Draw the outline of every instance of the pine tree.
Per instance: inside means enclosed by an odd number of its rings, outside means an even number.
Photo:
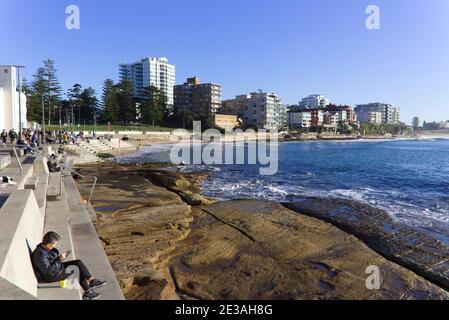
[[[49,59],[44,61],[44,76],[47,81],[47,99],[48,107],[47,105],[48,113],[48,124],[50,125],[51,123],[53,112],[58,106],[61,99],[62,88],[57,78],[57,69],[55,68],[55,64],[53,60]]]
[[[42,104],[43,101],[45,106],[45,99],[47,96],[47,82],[45,78],[45,68],[39,68],[33,76],[33,80],[31,84],[28,89],[24,91],[27,96],[27,112],[28,120],[43,123]]]
[[[117,91],[118,103],[118,117],[122,123],[128,123],[136,121],[136,102],[133,97],[133,91],[132,84],[129,80],[124,80],[119,83],[116,87]]]
[[[164,114],[164,109],[167,100],[163,92],[156,87],[152,86],[148,86],[150,87],[144,89],[143,96],[141,107],[141,114],[143,122],[149,124],[155,125],[160,124],[163,118]]]
[[[80,120],[83,120],[87,122],[95,122],[95,120],[99,112],[98,111],[98,100],[95,94],[95,90],[93,88],[89,87],[85,89],[84,89],[82,93],[80,94],[80,98],[83,111],[81,117],[80,115]]]
[[[78,124],[81,124],[81,109],[82,107],[81,94],[83,90],[82,86],[79,84],[74,84],[72,88],[69,89],[67,93],[67,97],[69,98],[70,104],[70,111],[72,114],[72,108],[77,111],[78,116]],[[70,116],[73,117],[72,122],[75,123],[77,122],[76,119],[76,115],[73,113],[74,114]]]
[[[112,123],[118,122],[118,112],[119,108],[118,101],[118,92],[117,87],[112,79],[106,79],[103,86],[102,100],[102,104],[104,116],[105,121]]]
[[[23,93],[27,96],[31,94],[31,87],[29,83],[26,78],[22,78],[21,83],[21,89],[22,93]]]

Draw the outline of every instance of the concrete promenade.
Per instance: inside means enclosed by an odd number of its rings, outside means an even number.
[[[74,288],[60,288],[59,283],[45,284],[38,284],[33,269],[30,258],[30,254],[40,242],[44,233],[51,230],[61,235],[62,240],[58,246],[61,252],[72,250],[72,255],[69,259],[82,259],[95,277],[109,281],[106,286],[98,290],[104,300],[120,300],[124,299],[122,292],[96,232],[88,206],[82,198],[69,171],[65,170],[63,176],[59,173],[49,173],[47,165],[47,159],[40,155],[16,158],[10,150],[0,149],[0,176],[10,176],[17,183],[13,185],[0,183],[0,300],[80,300],[83,295],[78,285]],[[62,158],[61,161],[66,162],[71,159]]]

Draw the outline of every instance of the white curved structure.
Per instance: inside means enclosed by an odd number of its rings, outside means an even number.
[[[19,100],[19,95],[17,81],[17,67],[5,65],[0,65],[0,131],[4,129],[8,131],[11,129],[18,131],[21,121],[23,129],[27,127],[27,120],[26,97],[22,92]],[[19,109],[21,109],[21,116],[19,116]],[[20,102],[20,108],[18,107]]]

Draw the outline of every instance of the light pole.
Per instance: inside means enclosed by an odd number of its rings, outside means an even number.
[[[71,126],[73,131],[73,127],[75,126],[74,115],[74,111],[73,102],[71,105]]]
[[[20,70],[21,68],[25,68],[25,66],[20,66],[16,65],[14,66],[17,70],[18,85],[19,97],[19,137],[22,133],[22,120],[21,103],[21,87]]]
[[[44,100],[44,96],[43,94],[41,98],[42,108],[42,125],[43,135],[43,139],[42,144],[45,145],[46,140],[45,123],[45,115]]]
[[[59,112],[59,126],[61,129],[62,125],[61,110],[61,105],[58,106]]]

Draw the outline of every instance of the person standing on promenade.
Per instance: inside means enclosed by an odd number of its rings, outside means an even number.
[[[9,132],[10,143],[13,144],[14,144],[18,137],[18,135],[15,131],[14,129],[11,129]]]
[[[7,143],[8,134],[4,128],[1,134],[1,138],[4,145],[5,144]]]

